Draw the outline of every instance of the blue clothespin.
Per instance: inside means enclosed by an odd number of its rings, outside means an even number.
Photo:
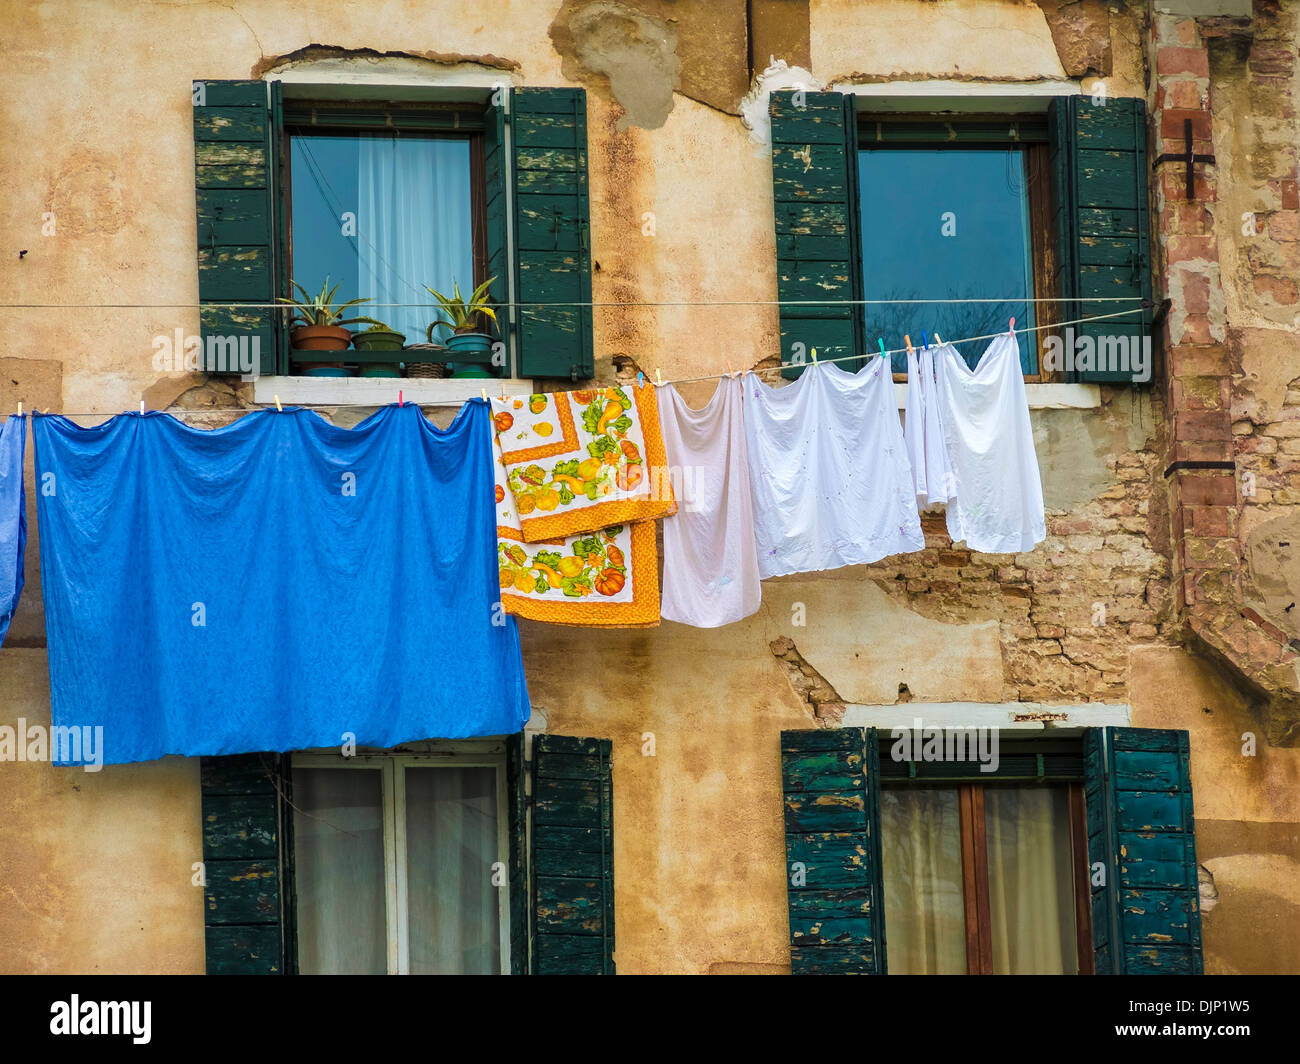
[[[924,345],[928,350],[929,345],[928,340],[928,336],[927,332],[923,330],[922,333]]]
[[[638,371],[637,378],[637,386],[639,390],[643,386],[644,382],[644,375],[642,371]]]
[[[887,357],[887,355],[884,343],[883,338],[878,338],[878,342],[880,350],[881,357]]]

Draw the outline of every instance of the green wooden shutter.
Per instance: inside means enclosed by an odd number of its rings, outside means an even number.
[[[508,805],[510,939],[511,974],[521,975],[529,971],[529,926],[528,919],[529,903],[527,829],[527,803],[524,749],[524,734],[521,732],[507,737],[506,750]]]
[[[515,316],[517,346],[521,375],[528,377],[561,377],[574,381],[594,375],[587,158],[586,99],[584,90],[568,88],[512,88],[510,116],[513,161],[516,298],[520,305]],[[537,306],[549,303],[588,304],[581,306]]]
[[[887,974],[878,785],[880,779],[877,729],[853,729],[782,731],[781,748],[792,974]]]
[[[208,974],[283,974],[290,969],[285,960],[294,956],[291,936],[283,933],[293,922],[284,918],[283,909],[292,892],[286,873],[286,833],[282,828],[283,808],[277,786],[288,788],[279,754],[254,754],[200,759],[204,877],[205,966]]]
[[[484,112],[484,176],[487,277],[495,278],[488,296],[495,305],[498,333],[508,346],[515,321],[514,308],[509,301],[509,289],[513,276],[509,253],[508,220],[513,201],[507,153],[505,92],[498,90],[493,97],[502,96],[501,102],[489,103]],[[502,375],[509,376],[511,367],[506,365]]]
[[[1071,301],[1093,297],[1136,297],[1151,300],[1151,271],[1145,107],[1143,100],[1110,98],[1095,106],[1087,96],[1054,98],[1049,109],[1058,253],[1058,282],[1061,296]],[[1099,354],[1102,340],[1149,344],[1151,313],[1149,308],[1138,313],[1073,327],[1075,337],[1091,337]],[[1138,304],[1068,302],[1064,321],[1130,309]],[[1094,369],[1075,372],[1076,381],[1131,382],[1131,372]]]
[[[614,930],[611,741],[540,734],[533,739],[533,823],[531,853],[533,927],[532,970],[534,974],[614,974]]]
[[[842,304],[842,300],[862,300],[861,239],[858,179],[856,97],[832,92],[779,93],[770,96],[774,203],[782,364],[786,377],[796,377],[816,349],[818,359],[836,359],[857,355],[857,360],[837,363],[845,370],[857,371],[864,349],[862,307]],[[828,305],[788,305],[785,301],[833,300]]]
[[[1188,735],[1186,731],[1122,728],[1090,729],[1085,736],[1085,783],[1095,969],[1097,974],[1202,974],[1201,934]]]
[[[280,85],[258,81],[200,81],[193,84],[199,304],[242,302],[272,303],[276,294],[276,196],[278,167],[275,134]],[[229,354],[241,350],[251,361],[253,372],[274,373],[276,369],[275,315],[273,310],[200,306],[200,321],[205,353],[203,368],[213,372],[240,372],[241,364]]]

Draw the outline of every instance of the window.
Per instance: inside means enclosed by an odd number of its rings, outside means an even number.
[[[292,764],[298,970],[305,974],[486,974],[509,972],[509,916],[504,776],[501,762],[457,756],[454,762],[425,755],[359,755],[345,760],[335,755],[293,755]]]
[[[1186,731],[1107,727],[1084,730],[1081,740],[1049,735],[1028,740],[959,728],[926,733],[921,755],[899,746],[912,731],[886,737],[872,727],[781,732],[781,749],[791,965],[794,974],[993,973],[1199,974],[1203,970],[1188,739]],[[979,739],[980,755],[969,754],[971,738]]]
[[[320,126],[294,110],[287,114],[289,276],[315,293],[326,279],[339,284],[338,301],[361,297],[369,301],[351,313],[377,318],[404,335],[407,343],[424,342],[434,311],[382,304],[431,304],[425,286],[450,295],[457,284],[465,295],[486,277],[481,133],[430,133],[405,125],[421,118],[430,125],[439,113],[395,111],[383,116],[392,124],[374,130]],[[464,125],[467,119],[448,111],[443,122]],[[445,340],[445,328],[434,335]]]
[[[340,285],[336,299],[370,296],[378,303],[422,303],[425,311],[362,305],[353,313],[392,324],[410,343],[422,343],[434,314],[425,285],[444,292],[458,282],[466,296],[474,282],[494,278],[488,298],[496,304],[498,347],[490,353],[461,351],[452,362],[471,373],[576,381],[594,374],[585,92],[575,88],[394,87],[398,102],[377,96],[372,86],[348,88],[365,99],[339,100],[339,86],[255,81],[193,82],[197,255],[202,342],[199,360],[180,368],[220,373],[284,375],[320,357],[291,350],[286,312],[275,301],[290,294],[292,277],[316,294],[326,275]],[[344,365],[392,364],[395,352],[348,350]],[[318,370],[338,374],[338,353]]]
[[[865,304],[865,330],[869,343],[880,336],[889,350],[902,347],[905,334],[920,342],[920,329],[954,340],[1003,332],[1013,316],[1021,329],[1034,326],[1037,304],[1027,300],[1048,293],[1051,284],[1036,265],[1031,217],[1047,218],[1046,201],[1050,196],[1045,122],[1017,119],[953,122],[892,121],[884,119],[866,120],[859,126],[858,179],[864,300],[982,299],[997,303]],[[1038,374],[1037,345],[1033,334],[1020,334],[1021,362],[1027,376]],[[990,341],[956,345],[972,368]],[[894,373],[906,375],[906,354],[893,354]]]
[[[1022,366],[1027,376],[1058,380],[1140,383],[1149,380],[1151,272],[1145,106],[1140,99],[1110,99],[1095,104],[1083,96],[1050,98],[1045,114],[978,116],[914,112],[867,115],[867,97],[831,92],[776,92],[769,98],[781,353],[785,377],[797,377],[814,353],[853,371],[880,349],[903,349],[905,335],[918,344],[923,330],[951,341],[1003,332],[1014,315],[1021,337]],[[1058,324],[1056,352],[1075,343],[1068,358],[1040,359],[1046,327]],[[992,299],[995,303],[866,304],[886,300]],[[988,340],[958,346],[970,363],[986,349]],[[905,371],[905,357],[892,359],[896,374]],[[1113,317],[1089,323],[1080,319],[1109,313]]]
[[[1085,841],[1071,820],[1071,809],[1081,810],[1081,790],[1078,786],[966,784],[946,787],[886,785],[881,792],[884,904],[887,915],[890,971],[895,974],[1077,974],[1080,970],[1079,940],[1089,942],[1087,892],[1077,879],[1087,860]],[[1084,903],[1076,905],[1076,890]]]

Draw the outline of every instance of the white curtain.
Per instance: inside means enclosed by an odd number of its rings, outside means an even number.
[[[505,888],[493,885],[493,864],[500,861],[495,769],[489,768],[438,768],[407,768],[405,780],[410,970],[412,974],[492,974],[500,972],[500,928],[499,903]]]
[[[474,285],[468,139],[460,139],[369,133],[361,135],[359,150],[357,240],[359,277],[358,294],[377,303],[434,304],[424,286],[451,295],[453,283],[459,283],[463,295],[468,296]],[[361,305],[355,313],[379,319],[406,335],[407,343],[424,342],[426,326],[434,319],[434,310],[372,306]]]
[[[965,924],[958,791],[954,788],[881,788],[880,797],[888,966],[890,974],[966,974]]]
[[[293,769],[293,787],[299,968],[303,974],[383,974],[387,972],[386,905],[381,772],[377,769]]]
[[[1047,786],[985,787],[985,812],[988,859],[993,970],[995,974],[1075,974],[1077,967],[1068,788]]]

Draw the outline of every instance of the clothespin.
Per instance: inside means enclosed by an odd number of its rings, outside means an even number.
[[[644,384],[644,373],[638,370],[637,379],[637,385],[638,389],[642,388]]]
[[[17,404],[17,416],[22,418],[23,412],[23,405],[20,400]]]
[[[1014,333],[1015,320],[1014,316],[1010,318],[1009,325],[1009,331]]]
[[[143,416],[145,413],[145,404],[144,400],[141,400],[140,405],[140,414]]]
[[[913,348],[912,344],[910,340],[910,335],[905,334],[904,338],[906,347],[909,355],[913,353]]]
[[[929,345],[927,332],[923,330],[922,334],[924,347],[928,349]]]
[[[485,388],[481,388],[481,396],[484,402],[488,402],[488,397]]]
[[[277,409],[277,411],[282,412],[282,407],[280,399],[278,395],[274,395],[274,399]]]
[[[399,388],[399,407],[404,406],[403,391]]]
[[[884,344],[883,337],[878,337],[878,342],[880,353],[882,357],[887,357],[887,353]]]
[[[656,368],[655,372],[656,380],[656,385],[662,386],[663,384],[660,368]]]
[[[811,352],[811,359],[814,366],[817,362],[817,358],[816,349],[812,347]]]

